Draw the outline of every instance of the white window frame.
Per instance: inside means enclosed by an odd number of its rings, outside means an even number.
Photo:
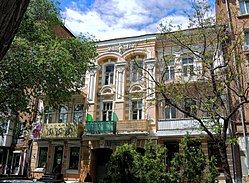
[[[184,77],[188,77],[193,75],[194,73],[194,57],[188,56],[190,57],[183,57],[182,60],[182,74]],[[185,63],[183,63],[184,58],[185,59],[187,59],[187,62]],[[186,67],[186,73],[184,72],[185,70]]]
[[[113,102],[111,101],[104,101],[102,105],[102,121],[112,121],[113,106]],[[106,116],[104,120],[104,112],[106,112]],[[108,106],[107,104],[112,104]],[[111,105],[111,109],[110,107]]]
[[[245,1],[239,1],[239,3],[240,11],[241,15],[249,15],[249,1],[247,0],[243,0]]]
[[[131,103],[131,110],[130,119],[133,120],[139,120],[143,119],[143,100],[132,100]],[[135,110],[137,112],[136,117],[136,119],[133,118]],[[141,109],[139,106],[138,102],[141,102]],[[136,108],[134,108],[134,103],[136,103]]]
[[[165,81],[174,80],[175,78],[175,69],[174,64],[175,66],[175,60],[170,60],[168,64],[165,68],[166,69],[164,75],[164,79]]]
[[[109,59],[108,60],[108,61],[103,63],[102,68],[102,85],[110,85],[115,85],[115,69],[116,71],[115,62],[113,60]],[[112,72],[108,73],[110,74],[112,73],[112,77],[109,77],[108,79],[108,83],[107,84],[105,83],[106,81],[106,67],[110,66],[113,65],[113,72]],[[112,78],[112,82],[111,83],[111,78]]]
[[[53,108],[50,106],[45,106],[44,113],[44,122],[45,124],[52,123],[53,123],[54,118],[55,116],[54,117],[55,114]],[[48,108],[48,112],[47,110]],[[51,118],[51,122],[50,120]]]
[[[141,58],[137,55],[136,57],[130,60],[131,65],[130,63],[131,68],[130,69],[131,74],[130,75],[131,78],[129,79],[133,82],[137,82],[140,81],[143,77],[143,70],[140,69],[142,68],[138,68],[138,65],[142,66],[143,68],[144,66],[143,58]]]

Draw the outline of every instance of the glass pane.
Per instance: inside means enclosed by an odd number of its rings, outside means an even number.
[[[245,7],[246,11],[246,14],[249,14],[249,1],[245,1],[245,5],[246,9]]]
[[[170,108],[167,106],[165,109],[165,119],[170,119]]]
[[[239,4],[240,2],[240,10],[241,14],[245,14],[245,5],[244,1],[240,1]]]
[[[246,34],[246,45],[249,45],[249,32],[244,33]],[[249,5],[248,6],[249,8]]]
[[[60,112],[59,117],[59,123],[66,123],[67,121],[68,110],[68,106],[64,105],[65,106],[60,106],[59,114]]]
[[[188,67],[187,66],[183,66],[183,74],[184,76],[188,76]]]
[[[170,79],[174,79],[175,77],[175,70],[172,66],[170,69]]]
[[[83,116],[83,104],[75,104],[74,109],[73,122],[77,123],[82,122]]]
[[[47,158],[48,147],[40,147],[39,150],[39,155],[38,159],[39,157],[38,166],[40,168],[46,168]]]
[[[79,154],[80,148],[78,147],[71,147],[70,150],[70,158],[69,165],[69,169],[78,169],[79,159]]]
[[[133,111],[131,112],[133,112],[132,117],[132,119],[137,119],[138,114],[136,113],[139,111],[135,110]]]
[[[171,108],[171,118],[176,118],[176,108]]]

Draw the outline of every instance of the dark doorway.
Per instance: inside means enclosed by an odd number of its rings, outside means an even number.
[[[100,181],[104,176],[106,172],[106,170],[105,166],[108,162],[110,158],[110,157],[113,152],[111,149],[103,148],[98,148],[100,149],[96,149],[92,150],[92,151],[94,158],[94,163],[93,161],[94,166],[92,166],[96,168],[96,181],[97,183],[100,182]]]
[[[59,146],[55,146],[54,153],[53,169],[52,172],[55,173],[61,173],[62,164],[63,152],[63,146],[61,145]]]

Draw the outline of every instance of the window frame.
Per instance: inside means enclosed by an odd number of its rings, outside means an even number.
[[[104,101],[102,107],[102,121],[112,121],[113,106],[113,102],[111,101]],[[109,105],[104,106],[106,105],[104,104],[112,104],[108,106]],[[110,107],[111,105],[111,109]]]
[[[171,61],[170,59],[168,65],[165,66],[165,70],[164,77],[163,77],[165,81],[174,80],[175,78],[175,61],[173,58]]]
[[[242,15],[249,15],[249,1],[247,0],[242,0],[244,1],[239,1],[239,6],[241,16]]]
[[[130,116],[131,120],[139,120],[143,119],[143,100],[141,99],[139,100],[132,100],[131,103],[131,114]],[[134,118],[134,115],[136,115],[136,118]],[[134,109],[135,104],[136,106]]]
[[[180,60],[182,60],[182,75],[185,77],[193,76],[194,74],[194,57],[188,56],[190,57],[184,57]],[[186,60],[186,63],[184,63],[184,60]]]
[[[176,119],[177,117],[177,112],[176,108],[170,105],[165,101],[164,108],[164,118],[167,119]],[[167,114],[168,112],[169,116],[167,118]],[[166,111],[167,109],[168,111],[169,112]]]
[[[75,123],[82,123],[83,122],[84,110],[84,104],[82,103],[73,103],[73,107],[72,122]],[[74,109],[76,109],[76,105],[81,105],[82,106],[82,110],[80,111]],[[78,115],[76,116],[76,114],[80,114],[81,112],[81,114],[79,117]],[[75,116],[77,119],[75,121]],[[78,119],[81,118],[81,120]]]
[[[144,66],[144,57],[140,57],[137,55],[132,59],[130,61],[130,78],[131,82],[136,82],[140,81],[143,77],[143,70],[138,67],[138,65],[143,68]]]
[[[52,123],[53,123],[54,113],[53,107],[51,106],[45,106],[44,113],[44,122],[45,124]],[[50,120],[51,118],[51,122]]]
[[[114,85],[114,78],[115,68],[115,64],[113,63],[109,63],[105,65],[104,68],[104,85]],[[110,72],[108,71],[107,73],[107,69],[108,67],[112,67],[114,69]]]
[[[48,148],[47,146],[40,146],[42,147],[38,147],[38,157],[37,166],[35,167],[40,168],[46,168],[48,161]],[[41,149],[44,148],[46,148],[47,150],[43,151],[46,152],[46,161],[44,166],[40,166],[42,165],[40,164],[45,162],[40,162],[41,160],[41,155],[40,157],[41,153]]]
[[[58,119],[58,123],[67,123],[69,120],[70,112],[70,108],[68,104],[62,104],[59,106]],[[62,112],[61,109],[64,108],[66,109],[67,108],[66,112]],[[61,118],[62,116],[62,120],[61,122]],[[65,117],[66,115],[66,119]]]
[[[80,161],[80,147],[78,146],[70,146],[69,149],[69,154],[68,155],[69,159],[67,169],[70,170],[78,170],[79,169]],[[78,157],[77,168],[70,168],[71,164],[72,163],[72,165],[75,161],[74,159],[73,162],[72,161],[71,163],[72,157],[71,158],[72,153],[71,155],[72,151],[73,148],[77,148],[78,150]]]
[[[249,47],[249,30],[244,32],[245,36],[245,45],[248,45]]]

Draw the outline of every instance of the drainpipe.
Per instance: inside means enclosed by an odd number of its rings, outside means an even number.
[[[245,145],[246,153],[247,170],[247,174],[249,175],[249,160],[248,143],[246,133],[245,116],[245,111],[244,106],[243,104],[240,108],[240,113],[242,125],[243,131],[243,136]],[[226,0],[226,7],[228,19],[229,27],[231,35],[232,33],[233,39],[235,35],[234,32],[232,25],[231,14],[229,6],[229,4],[228,0]],[[240,86],[239,80],[237,75],[236,77],[236,83],[238,87],[239,91],[241,89]],[[236,59],[234,51],[233,53],[233,60],[235,67],[236,65]],[[239,103],[241,103],[241,99],[239,96],[238,101],[239,99]],[[232,43],[233,45],[233,42]]]

